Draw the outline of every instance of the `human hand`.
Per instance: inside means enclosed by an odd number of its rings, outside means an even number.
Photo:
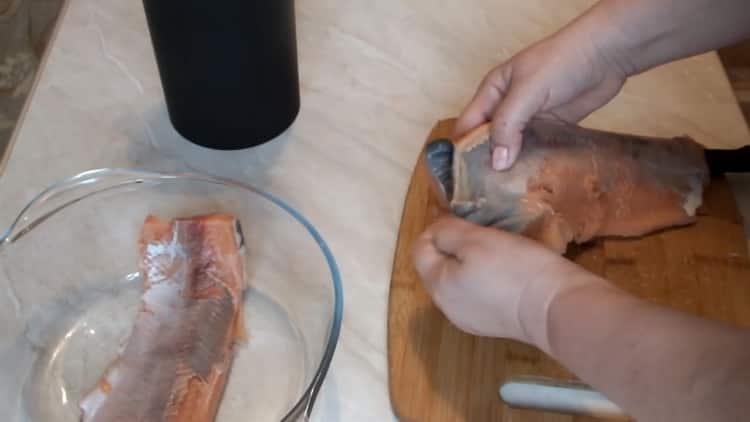
[[[506,170],[515,162],[522,144],[522,133],[529,121],[535,116],[549,116],[569,122],[577,122],[612,99],[620,90],[628,75],[619,61],[607,56],[602,50],[606,49],[590,39],[591,35],[579,30],[574,26],[525,49],[488,73],[480,85],[474,97],[461,114],[456,125],[456,136],[460,136],[486,122],[491,121],[492,161],[494,170]]]
[[[491,228],[484,228],[453,217],[445,217],[430,227],[418,240],[413,251],[415,265],[424,285],[436,304],[451,322],[464,331],[481,336],[510,338],[533,344],[545,350],[549,349],[547,334],[547,310],[553,298],[562,292],[590,282],[602,282],[581,268],[532,240]]]

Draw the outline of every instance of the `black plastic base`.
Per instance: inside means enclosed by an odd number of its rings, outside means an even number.
[[[226,0],[218,3],[199,0],[143,0],[144,6],[171,122],[177,131],[191,142],[209,148],[225,150],[243,149],[264,143],[275,138],[292,124],[299,112],[300,101],[294,5],[294,0],[255,1],[239,0]]]

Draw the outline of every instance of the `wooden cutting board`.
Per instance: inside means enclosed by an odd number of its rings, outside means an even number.
[[[432,303],[413,268],[410,254],[413,242],[439,214],[437,202],[430,191],[428,176],[420,155],[406,198],[396,250],[389,301],[388,348],[391,402],[400,421],[458,422],[463,421],[535,421],[576,422],[599,420],[594,418],[512,409],[500,400],[497,389],[508,377],[537,376],[576,380],[569,372],[536,348],[508,340],[479,338],[463,333],[453,326]],[[615,239],[599,241],[585,247],[577,247],[567,256],[591,271],[603,276],[635,295],[660,304],[716,319],[750,326],[750,266],[741,218],[726,180],[714,179],[706,193],[697,223],[688,227],[666,231],[637,239]],[[444,120],[436,125],[428,140],[451,136],[453,120]]]

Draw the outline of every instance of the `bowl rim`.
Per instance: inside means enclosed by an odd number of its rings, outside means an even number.
[[[302,395],[286,413],[281,421],[290,421],[300,416],[309,420],[319,392],[328,373],[338,342],[342,325],[344,300],[341,274],[335,258],[327,243],[317,229],[302,213],[275,194],[265,191],[245,182],[193,172],[173,173],[165,173],[119,168],[100,168],[82,172],[52,184],[32,198],[22,209],[8,228],[0,237],[0,251],[13,243],[58,212],[90,196],[128,186],[147,183],[156,185],[176,181],[195,181],[241,189],[257,195],[278,207],[303,226],[322,252],[329,270],[333,291],[334,300],[333,313],[323,354],[316,371]]]

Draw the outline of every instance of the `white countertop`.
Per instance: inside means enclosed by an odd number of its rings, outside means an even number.
[[[274,143],[243,152],[214,152],[185,143],[167,121],[161,88],[140,0],[70,0],[0,182],[0,227],[9,224],[21,207],[35,194],[54,181],[90,168],[119,167],[167,171],[193,170],[239,179],[277,193],[301,210],[320,229],[339,261],[344,282],[346,307],[341,341],[314,416],[317,421],[383,421],[392,419],[387,390],[386,323],[388,285],[402,204],[416,155],[435,120],[457,115],[488,68],[518,49],[557,28],[593,2],[586,0],[566,2],[564,6],[556,0],[515,1],[511,0],[429,1],[310,0],[297,3],[302,110],[291,130]],[[634,79],[615,101],[586,121],[592,126],[663,136],[688,133],[711,145],[739,145],[750,139],[716,55],[710,54],[666,67]],[[7,296],[0,290],[0,320],[11,307]]]

